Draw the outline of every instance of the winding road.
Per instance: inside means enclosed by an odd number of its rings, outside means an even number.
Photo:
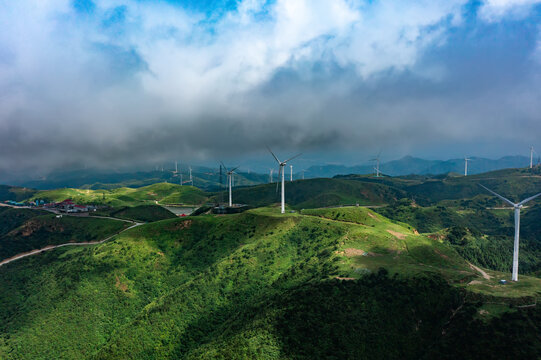
[[[34,255],[57,248],[61,247],[70,246],[81,246],[94,245],[103,243],[124,232],[136,227],[145,224],[127,220],[109,217],[105,217],[99,216],[99,218],[105,218],[110,219],[127,222],[132,224],[132,225],[123,230],[112,235],[104,239],[99,241],[87,242],[73,242],[56,245],[50,245],[43,248],[30,251],[29,252],[21,253],[7,259],[0,261],[0,267],[9,263],[25,257]]]

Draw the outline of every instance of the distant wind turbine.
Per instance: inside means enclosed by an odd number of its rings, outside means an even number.
[[[374,169],[376,172],[376,177],[380,177],[380,160],[381,150],[376,157],[370,160],[371,161],[375,161],[376,163],[376,167],[375,165]]]
[[[293,180],[293,165],[290,165],[290,182],[294,181]]]
[[[189,168],[189,181],[191,184],[192,187],[194,185],[193,180],[192,173],[192,169],[190,165]]]
[[[471,161],[471,159],[466,157],[464,157],[465,165],[464,176],[467,176],[468,174],[468,161]]]
[[[535,152],[534,148],[532,145],[530,148],[530,169],[534,168],[533,167],[533,156]]]
[[[305,178],[305,172],[308,172],[308,170],[304,169],[300,172],[302,172],[302,180],[306,179]]]
[[[226,170],[228,184],[229,196],[229,205],[231,208],[232,204],[232,181],[233,175],[235,170],[238,169],[238,166],[230,170],[222,163],[223,168]]]
[[[279,179],[281,174],[281,213],[285,213],[285,181],[284,168],[287,164],[287,162],[288,162],[301,155],[302,154],[298,154],[284,161],[280,161],[274,153],[272,152],[270,148],[268,148],[269,151],[279,165]]]
[[[513,206],[514,210],[515,229],[514,242],[513,260],[512,277],[512,281],[518,281],[518,267],[519,245],[520,221],[520,211],[524,204],[540,196],[541,196],[541,193],[539,193],[522,201],[518,203],[514,203],[484,186],[480,184],[480,186],[491,193],[507,203]]]
[[[269,182],[272,183],[273,183],[273,173],[274,169],[272,167],[270,170],[269,178]]]

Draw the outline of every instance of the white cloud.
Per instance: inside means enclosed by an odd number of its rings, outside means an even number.
[[[300,131],[290,136],[300,144],[307,129],[318,129],[323,133],[330,133],[334,128],[351,129],[348,135],[354,138],[361,127],[351,121],[356,115],[352,107],[331,122],[323,115],[328,103],[336,98],[347,98],[354,88],[385,73],[400,73],[412,69],[426,80],[437,82],[444,80],[445,69],[436,66],[416,69],[419,60],[427,50],[446,43],[449,28],[460,25],[463,7],[467,0],[372,1],[354,0],[275,0],[245,0],[240,2],[238,8],[219,17],[208,19],[204,15],[162,2],[142,2],[134,0],[98,0],[93,14],[79,14],[73,9],[69,0],[0,0],[0,135],[21,130],[24,134],[19,142],[0,146],[0,150],[16,152],[28,144],[43,143],[43,149],[49,149],[56,138],[75,136],[77,141],[88,148],[123,157],[131,146],[143,146],[135,140],[152,133],[154,144],[167,143],[172,128],[188,133],[199,123],[216,120],[262,133],[270,119]],[[263,90],[279,74],[287,71],[307,81],[324,76],[324,88],[311,87],[301,94],[289,89],[280,93],[262,94]],[[196,154],[208,154],[206,139],[192,136],[184,139],[186,148]],[[488,1],[481,10],[506,8],[502,2]],[[332,69],[339,67],[351,77],[335,79]],[[386,127],[408,125],[396,114],[394,121]],[[59,150],[51,153],[51,157],[73,156]],[[311,70],[315,63],[320,70]],[[117,21],[110,20],[116,13]]]
[[[485,0],[482,5],[479,11],[479,16],[486,21],[491,22],[498,21],[504,17],[509,17],[520,18],[527,15],[532,7],[541,3],[541,0]]]

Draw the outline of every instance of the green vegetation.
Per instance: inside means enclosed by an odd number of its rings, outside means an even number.
[[[376,179],[372,177],[353,175],[336,177],[340,179],[353,180],[366,183],[377,183],[405,193],[407,198],[413,199],[419,204],[425,206],[433,205],[445,200],[458,200],[471,199],[479,195],[490,195],[478,185],[482,184],[510,199],[515,201],[537,193],[541,187],[541,176],[539,176],[539,169],[507,169],[464,177],[450,174],[430,177],[426,176],[386,177]],[[494,204],[501,204],[500,200],[492,202]]]
[[[21,187],[2,185],[0,185],[0,202],[7,201],[5,200],[21,201],[26,199],[32,196],[36,191],[36,190]]]
[[[140,205],[138,206],[130,207],[126,206],[118,208],[113,208],[105,210],[100,210],[95,212],[94,215],[99,216],[106,216],[142,222],[150,222],[174,218],[176,217],[173,213],[159,205]]]
[[[37,192],[31,199],[45,199],[49,201],[59,202],[69,198],[75,202],[81,204],[92,204],[114,206],[112,207],[143,205],[144,204],[153,204],[157,202],[164,204],[182,204],[197,205],[206,202],[207,198],[206,193],[197,188],[190,186],[183,186],[167,183],[159,183],[139,188],[120,188],[109,190],[69,189],[47,190]]]
[[[393,222],[364,207],[306,210],[301,213],[279,215],[277,208],[260,208],[229,216],[204,215],[153,222],[130,230],[101,245],[69,249],[63,248],[8,264],[0,269],[0,358],[13,359],[67,358],[98,359],[173,359],[248,358],[283,359],[346,358],[405,359],[507,356],[516,354],[536,359],[540,353],[538,308],[510,308],[511,304],[527,304],[541,294],[541,279],[525,277],[521,283],[498,286],[496,278],[503,275],[491,270],[489,281],[464,261],[449,243],[417,234],[411,228]],[[483,305],[496,299],[501,305],[497,312]],[[482,318],[481,311],[494,311],[492,318]],[[518,322],[521,333],[517,337],[514,327]]]
[[[292,208],[296,209],[343,205],[353,205],[357,203],[364,205],[379,205],[392,202],[404,196],[404,193],[400,190],[393,189],[381,184],[363,183],[358,181],[335,179],[311,179],[307,180],[299,180],[285,183],[286,203]],[[236,203],[246,204],[257,207],[262,206],[267,206],[279,202],[279,192],[276,191],[276,184],[268,184],[245,188],[235,189],[233,196]]]
[[[419,206],[406,199],[404,199],[394,204],[383,208],[374,209],[379,213],[393,220],[409,224],[422,233],[434,233],[432,236],[446,241],[453,246],[458,253],[469,261],[479,266],[504,272],[510,272],[512,262],[514,224],[513,211],[509,209],[494,209],[481,206],[474,206],[467,208],[440,205],[424,207]],[[520,264],[519,271],[524,274],[531,274],[541,271],[541,244],[538,237],[541,232],[541,223],[539,219],[541,215],[541,206],[537,205],[522,211],[521,222]],[[475,199],[476,204],[485,203]]]
[[[53,214],[47,212],[27,209],[0,208],[0,261],[26,251],[43,248],[49,245],[54,245],[71,242],[79,242],[98,241],[115,234],[127,227],[128,223],[121,221],[106,219],[86,217],[65,216],[58,218]]]

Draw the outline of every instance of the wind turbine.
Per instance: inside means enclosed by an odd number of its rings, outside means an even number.
[[[464,157],[465,165],[464,176],[467,176],[468,174],[468,161],[471,161],[471,159],[466,157]]]
[[[534,168],[533,167],[533,157],[534,153],[536,153],[533,146],[531,146],[530,149],[530,169]]]
[[[271,184],[273,181],[273,173],[274,169],[272,168],[270,168],[269,181]]]
[[[380,177],[380,169],[379,171],[380,160],[381,150],[376,157],[370,160],[371,161],[375,161],[376,163],[376,167],[375,165],[374,169],[376,172],[376,177]]]
[[[305,178],[305,172],[309,171],[304,169],[302,171],[302,180],[306,179]]]
[[[189,181],[191,184],[192,187],[193,185],[192,169],[191,166],[189,166]]]
[[[513,206],[514,210],[515,229],[514,242],[513,260],[512,277],[512,281],[518,281],[518,266],[519,244],[520,222],[520,211],[524,204],[540,196],[541,196],[541,193],[539,193],[522,201],[518,203],[514,203],[484,186],[479,184],[483,188],[499,198],[504,201]]]
[[[233,175],[235,170],[238,169],[238,166],[230,170],[228,170],[226,166],[222,163],[223,168],[226,170],[227,178],[228,182],[229,196],[229,207],[233,206],[232,205],[232,181]]]
[[[293,180],[293,165],[290,165],[290,182],[294,181]]]
[[[280,161],[277,157],[271,150],[272,149],[268,148],[269,151],[272,155],[279,165],[279,179],[281,173],[281,214],[285,213],[285,181],[284,168],[287,164],[287,162],[288,162],[301,155],[302,154],[298,154],[284,161]]]

